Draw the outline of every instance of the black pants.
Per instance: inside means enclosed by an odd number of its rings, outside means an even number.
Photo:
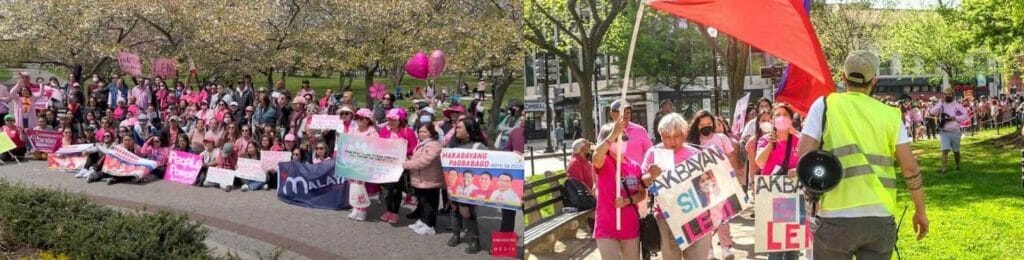
[[[97,172],[103,171],[102,170],[102,160],[104,159],[105,155],[104,153],[99,152],[95,152],[88,155],[87,158],[86,162],[84,166],[85,169],[91,169]]]
[[[516,221],[515,223],[516,216],[516,212],[518,212],[514,210],[502,209],[501,210],[502,215],[499,232],[514,232]]]
[[[382,184],[383,187],[387,192],[384,202],[387,212],[398,213],[401,206],[403,196],[402,191],[402,182],[392,183]]]
[[[420,213],[420,221],[431,227],[435,227],[436,225],[437,209],[439,205],[440,188],[424,189],[414,188],[414,193],[418,202],[416,211]]]

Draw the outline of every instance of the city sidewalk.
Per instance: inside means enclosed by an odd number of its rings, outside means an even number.
[[[596,247],[596,243],[588,233],[580,229],[577,232],[575,239],[565,239],[556,242],[553,253],[537,255],[533,254],[528,255],[525,259],[532,260],[578,259],[593,260],[599,260],[601,257]],[[742,212],[729,223],[734,244],[732,250],[735,259],[767,259],[767,254],[762,253],[758,254],[754,254],[754,220],[751,216],[753,207]],[[719,240],[717,235],[713,235],[713,259],[722,259],[721,248],[717,245]],[[658,260],[662,259],[660,255],[651,257],[652,260]],[[799,259],[806,259],[802,255]]]

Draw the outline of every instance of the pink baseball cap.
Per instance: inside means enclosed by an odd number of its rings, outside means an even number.
[[[294,103],[306,104],[306,99],[304,97],[300,96],[296,96],[293,100],[293,104]]]

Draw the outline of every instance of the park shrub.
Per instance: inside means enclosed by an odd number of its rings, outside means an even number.
[[[206,258],[209,251],[203,242],[209,232],[200,224],[190,222],[185,215],[162,211],[151,214],[121,211],[91,203],[80,195],[40,188],[20,187],[5,181],[0,181],[0,228],[6,237],[17,243],[69,256],[73,259],[185,259]]]

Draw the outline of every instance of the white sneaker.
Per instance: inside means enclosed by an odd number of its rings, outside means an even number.
[[[247,192],[247,191],[251,190],[249,186],[246,184],[244,184],[241,188],[240,190],[243,192]]]
[[[423,226],[422,226],[418,229],[414,229],[415,232],[420,235],[435,235],[436,233],[435,229],[424,224]]]
[[[722,254],[722,259],[725,260],[733,260],[735,257],[730,247],[722,246],[720,247]]]
[[[417,220],[414,224],[410,225],[408,225],[409,228],[415,231],[427,225],[419,220]],[[418,231],[417,233],[419,233]]]
[[[355,220],[356,218],[356,216],[359,211],[357,209],[353,209],[347,216],[348,219]]]
[[[83,168],[84,169],[79,170],[74,176],[76,178],[82,178],[82,175],[88,170]]]
[[[355,220],[360,221],[365,221],[367,212],[366,211],[365,209],[361,209],[363,210],[358,210],[358,212],[355,217]]]

